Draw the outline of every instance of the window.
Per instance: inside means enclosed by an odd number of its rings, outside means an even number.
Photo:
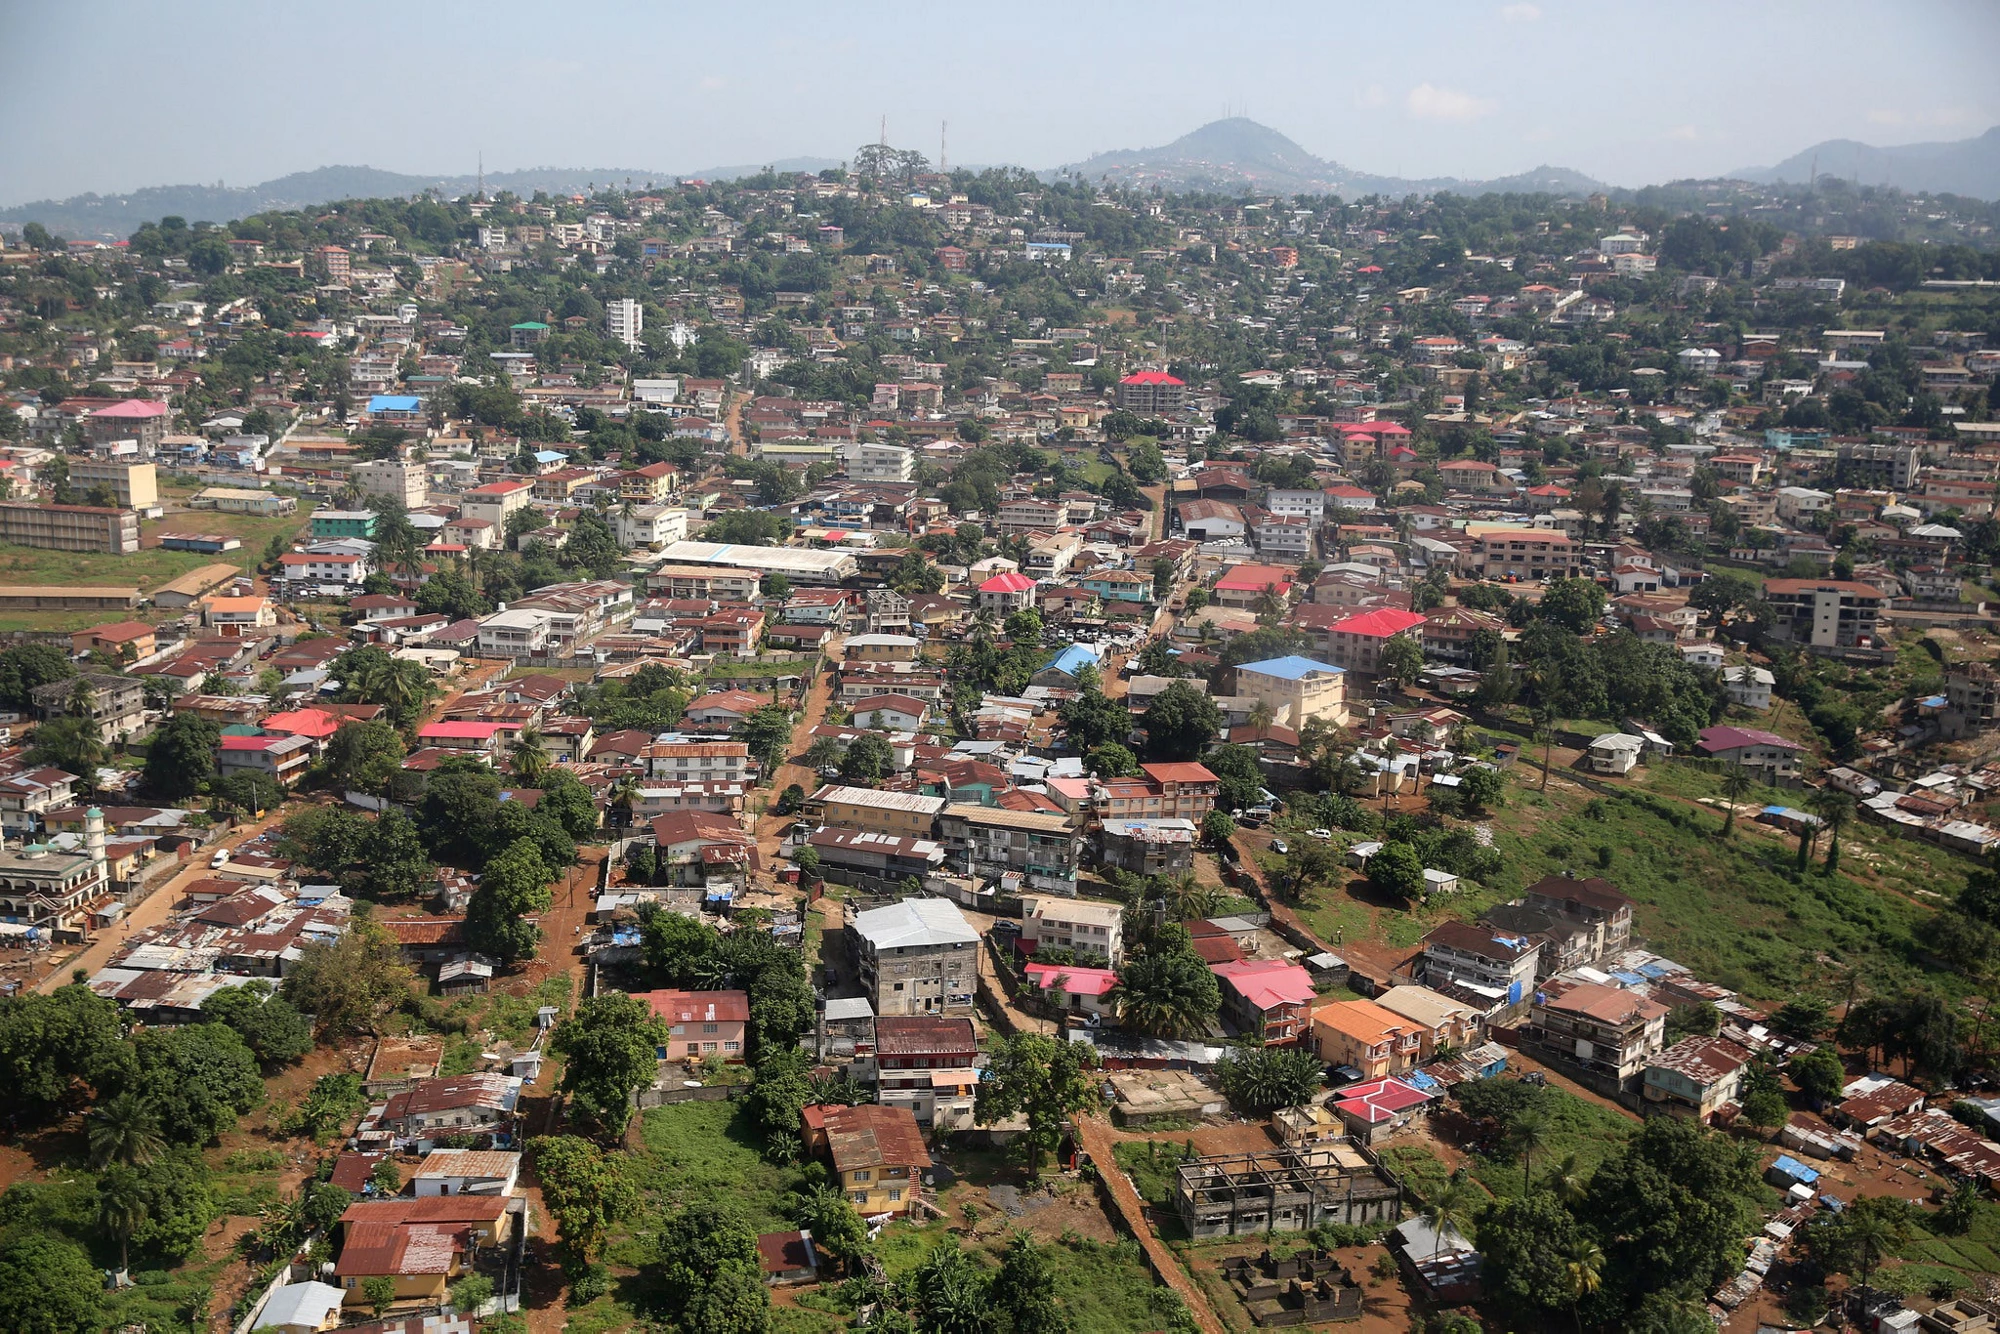
[[[871,1180],[871,1171],[865,1169],[855,1171],[851,1175],[851,1181],[855,1183],[862,1183]]]

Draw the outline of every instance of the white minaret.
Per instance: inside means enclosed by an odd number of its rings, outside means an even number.
[[[87,809],[85,816],[85,833],[86,849],[102,887],[108,888],[109,882],[106,852],[105,822],[102,810],[95,805]]]

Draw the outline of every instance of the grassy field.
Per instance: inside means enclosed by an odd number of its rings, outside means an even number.
[[[162,533],[212,533],[238,537],[243,545],[235,550],[212,555],[143,545],[140,551],[127,555],[57,551],[0,543],[0,585],[88,585],[136,587],[146,595],[178,576],[205,564],[228,563],[248,572],[254,569],[273,536],[295,537],[303,531],[312,506],[302,503],[298,515],[270,518],[200,511],[175,511],[161,521],[141,524],[141,544],[155,544]],[[61,631],[85,628],[117,617],[112,613],[52,611],[15,613],[0,618],[0,631]],[[143,619],[159,619],[149,610]]]
[[[1484,821],[1505,864],[1497,876],[1447,899],[1410,909],[1380,899],[1361,879],[1310,892],[1301,911],[1324,939],[1376,941],[1407,947],[1444,919],[1469,919],[1546,875],[1603,876],[1635,900],[1637,941],[1712,980],[1757,999],[1780,1001],[1805,989],[1832,995],[1856,972],[1867,990],[1892,991],[1920,981],[1950,995],[1964,994],[1970,984],[1954,974],[1926,967],[1912,939],[1916,926],[1961,885],[1972,863],[1947,851],[1853,820],[1842,830],[1842,870],[1831,878],[1821,873],[1824,839],[1810,872],[1795,872],[1796,840],[1749,819],[1761,805],[1798,802],[1799,792],[1754,791],[1727,841],[1719,837],[1723,816],[1719,803],[1719,776],[1689,765],[1654,765],[1618,797],[1603,797],[1558,778],[1546,793],[1536,791],[1540,770],[1524,762],[1509,777],[1505,805]]]
[[[1979,1289],[1983,1277],[2000,1273],[2000,1206],[1980,1204],[1971,1225],[1963,1235],[1943,1235],[1918,1226],[1899,1254],[1902,1263],[1877,1272],[1876,1285],[1900,1292],[1922,1292],[1939,1281],[1949,1282],[1962,1291]]]
[[[1543,1102],[1547,1143],[1535,1153],[1530,1171],[1540,1184],[1561,1164],[1573,1156],[1577,1175],[1588,1178],[1604,1160],[1612,1156],[1638,1127],[1630,1118],[1550,1085]],[[1392,1145],[1382,1153],[1385,1164],[1397,1172],[1419,1200],[1427,1200],[1445,1185],[1451,1173],[1443,1161],[1421,1144]],[[1524,1188],[1524,1162],[1513,1150],[1497,1146],[1489,1150],[1474,1149],[1468,1156],[1471,1177],[1492,1196],[1501,1200],[1520,1196]]]
[[[642,1117],[642,1150],[631,1157],[639,1182],[657,1211],[667,1211],[697,1200],[726,1199],[759,1233],[796,1226],[792,1197],[805,1183],[805,1173],[796,1167],[777,1167],[763,1160],[758,1150],[760,1140],[747,1115],[745,1101],[728,1102],[690,1102],[646,1110]]]

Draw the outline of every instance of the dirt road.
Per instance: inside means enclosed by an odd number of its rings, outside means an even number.
[[[1109,1186],[1114,1208],[1138,1241],[1156,1275],[1180,1297],[1204,1334],[1225,1334],[1226,1328],[1170,1249],[1159,1238],[1147,1220],[1143,1202],[1126,1174],[1116,1164],[1113,1139],[1108,1124],[1098,1117],[1080,1117],[1077,1121],[1081,1142]]]
[[[808,690],[799,721],[795,725],[784,762],[778,770],[771,785],[772,801],[790,785],[796,784],[810,795],[820,784],[819,776],[798,761],[810,744],[812,728],[823,722],[832,699],[833,672],[823,671],[816,675]],[[774,865],[781,846],[780,832],[791,822],[791,817],[767,813],[758,822],[756,830],[760,851],[768,868]],[[835,636],[822,651],[827,662],[837,664],[842,658],[845,637]]]

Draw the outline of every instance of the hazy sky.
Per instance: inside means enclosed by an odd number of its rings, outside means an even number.
[[[1054,167],[1106,149],[1157,145],[1233,110],[1276,128],[1313,153],[1377,174],[1493,177],[1550,162],[1626,186],[1774,162],[1822,138],[1847,137],[1881,145],[1972,136],[1999,122],[2000,5],[1991,0],[1740,0],[1639,4],[1529,0],[1266,4],[950,3],[458,3],[268,0],[253,3],[0,0],[0,203],[218,179],[237,186],[328,164],[361,164],[418,174],[470,173],[481,149],[489,171],[536,166],[615,167],[666,173],[805,155],[845,159],[887,119],[890,142],[934,155],[946,120],[952,161]]]

